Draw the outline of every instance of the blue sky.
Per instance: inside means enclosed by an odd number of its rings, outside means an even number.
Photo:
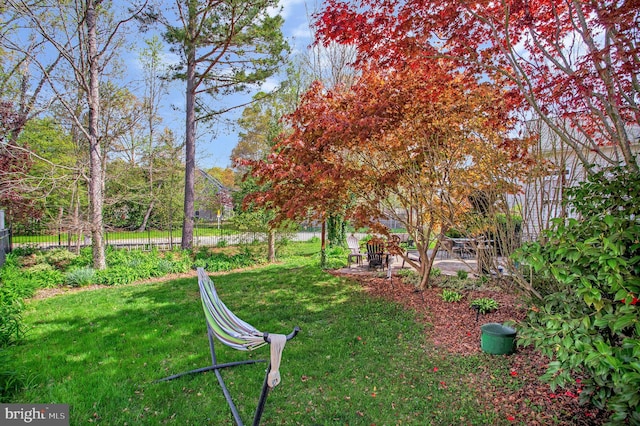
[[[232,150],[238,142],[237,129],[229,124],[239,117],[242,111],[241,107],[226,114],[223,120],[213,125],[211,129],[199,125],[197,137],[197,166],[206,169],[215,166],[224,168],[230,166],[230,155]],[[312,0],[283,0],[279,3],[283,6],[282,15],[285,20],[283,31],[292,49],[292,56],[307,49],[312,40],[309,25],[310,16],[314,11],[319,9],[320,5]],[[163,125],[172,129],[180,141],[184,138],[184,85],[180,83],[172,83],[165,98],[165,106],[163,110]],[[238,96],[229,97],[224,100],[224,105],[238,105],[251,98],[251,95]],[[276,87],[281,76],[276,76],[263,83],[261,90],[270,90]]]

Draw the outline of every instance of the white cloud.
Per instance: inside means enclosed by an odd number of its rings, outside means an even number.
[[[297,9],[299,9],[301,5],[305,5],[305,0],[280,0],[277,8],[270,8],[269,14],[273,16],[279,12],[282,7],[282,14],[281,12],[282,17],[286,20],[292,17],[297,13]]]
[[[276,89],[279,85],[279,78],[273,76],[268,78],[261,84],[260,90],[267,93],[272,91]]]

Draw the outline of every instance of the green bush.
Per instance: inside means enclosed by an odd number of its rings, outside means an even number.
[[[0,270],[0,284],[0,303],[4,300],[24,299],[32,296],[37,288],[38,283],[33,279],[32,275],[24,272],[20,266],[20,258],[15,255],[15,253],[11,253],[7,255],[5,265]]]
[[[468,277],[468,272],[464,270],[457,270],[456,273],[457,278],[461,280],[466,280]]]
[[[64,283],[64,274],[53,266],[47,263],[40,263],[22,270],[23,276],[31,281],[34,288],[50,288],[59,286]]]
[[[256,256],[246,247],[241,253],[230,255],[223,253],[212,253],[206,258],[199,258],[194,261],[194,267],[204,267],[208,272],[227,271],[235,269],[252,266],[260,262],[260,259]]]
[[[640,174],[616,167],[589,176],[588,181],[566,191],[566,204],[576,216],[583,219],[554,220],[552,228],[545,233],[543,242],[530,243],[519,251],[516,258],[528,263],[543,280],[553,280],[558,290],[547,295],[530,313],[520,332],[519,345],[533,345],[553,360],[543,378],[554,387],[574,384],[576,375],[582,377],[581,400],[612,412],[611,423],[640,424],[640,311],[634,302],[640,293],[640,178]]]
[[[0,349],[17,342],[24,336],[24,328],[22,324],[21,314],[23,309],[23,304],[21,300],[16,298],[6,297],[6,295],[0,294]]]
[[[441,297],[443,301],[452,303],[453,302],[458,302],[462,299],[463,295],[453,290],[446,289],[442,289]]]
[[[486,314],[498,310],[499,306],[498,302],[493,299],[489,298],[478,298],[480,299],[475,299],[470,302],[470,308],[477,309],[480,314]]]
[[[24,306],[22,301],[24,298],[32,296],[35,290],[35,285],[20,269],[18,256],[14,253],[7,254],[5,265],[0,270],[0,349],[14,343],[18,342],[24,335],[24,330],[21,319],[21,315]]]
[[[442,275],[442,271],[438,268],[434,267],[430,270],[429,276],[432,278],[436,278]]]
[[[74,268],[86,266],[92,266],[93,264],[92,256],[93,256],[91,247],[84,247],[80,249],[79,254],[73,259],[69,265],[69,268]]]
[[[350,251],[344,247],[336,246],[326,248],[325,253],[325,260],[324,269],[337,269],[346,266],[346,262],[347,256]]]
[[[396,274],[404,279],[402,280],[406,283],[411,284],[417,287],[420,283],[421,282],[421,278],[417,271],[413,269],[402,269]],[[436,269],[438,268],[433,268]]]
[[[84,267],[71,271],[67,273],[65,279],[65,283],[73,287],[80,287],[85,286],[91,284],[95,282],[95,277],[96,273],[94,269],[90,267]]]
[[[186,251],[175,250],[175,251],[164,252],[164,256],[159,261],[159,268],[161,269],[169,267],[168,273],[184,273],[190,270],[193,263],[189,255]]]
[[[78,256],[66,249],[62,248],[57,248],[42,252],[42,257],[43,263],[49,264],[56,269],[64,271],[67,268],[72,264]]]
[[[139,271],[124,265],[117,265],[115,266],[111,266],[106,269],[96,271],[95,276],[95,280],[97,284],[108,285],[122,285],[131,283],[141,278]]]

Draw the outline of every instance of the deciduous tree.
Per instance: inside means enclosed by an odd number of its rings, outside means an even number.
[[[11,33],[14,38],[8,39],[3,37],[6,46],[21,55],[25,65],[38,72],[42,77],[36,87],[41,88],[45,83],[54,95],[55,101],[64,107],[74,122],[76,130],[86,139],[90,165],[89,190],[93,262],[96,269],[106,268],[104,230],[102,214],[104,183],[104,154],[99,126],[100,118],[100,79],[108,72],[110,63],[122,43],[122,28],[141,10],[132,5],[134,10],[127,10],[117,17],[103,0],[88,0],[84,2],[39,2],[31,3],[20,0],[7,0],[7,11],[21,31]],[[69,80],[70,75],[75,85],[72,94],[81,93],[84,101],[82,109],[87,114],[78,114],[77,105],[69,101],[68,94],[62,85]],[[66,72],[52,72],[60,70],[64,62]],[[23,43],[30,38],[34,43]]]
[[[528,118],[541,120],[587,164],[591,161],[585,153],[594,152],[604,161],[614,165],[621,164],[633,171],[638,171],[637,158],[633,150],[640,121],[638,102],[640,95],[640,62],[638,22],[640,11],[637,1],[579,0],[554,1],[484,0],[471,2],[459,0],[430,1],[408,0],[398,2],[383,0],[362,0],[355,2],[330,0],[318,18],[320,41],[325,44],[335,42],[353,45],[358,49],[359,64],[374,63],[395,68],[416,55],[422,56],[425,62],[435,59],[450,61],[500,85],[521,100]]]
[[[422,262],[405,259],[423,274],[422,287],[426,286],[430,269],[442,235],[470,209],[469,196],[478,190],[515,191],[514,182],[528,161],[526,142],[508,137],[512,122],[509,117],[510,105],[505,100],[503,91],[489,83],[480,83],[447,64],[434,61],[429,64],[410,63],[401,69],[365,70],[357,83],[350,88],[326,89],[318,83],[308,91],[297,110],[289,118],[294,132],[283,137],[266,160],[254,164],[255,176],[272,182],[272,187],[255,198],[259,203],[280,207],[279,218],[302,218],[310,214],[320,217],[325,211],[343,209],[360,224],[369,226],[378,233],[390,235],[379,219],[391,216],[402,223],[416,242]],[[430,245],[436,241],[435,251],[429,251]]]
[[[32,163],[26,147],[19,145],[16,140],[16,136],[24,125],[22,116],[14,109],[14,105],[10,102],[0,102],[0,207],[9,209],[14,214],[19,217],[38,213],[33,211],[31,201],[25,197],[21,187],[21,181],[27,175]]]
[[[280,88],[269,96],[261,93],[256,95],[256,102],[244,109],[243,113],[237,124],[241,129],[239,134],[240,139],[231,156],[241,178],[240,185],[240,191],[234,194],[236,213],[235,222],[252,226],[254,230],[262,230],[268,234],[268,249],[267,258],[271,262],[276,261],[276,231],[282,231],[292,229],[292,224],[285,221],[273,221],[277,206],[256,205],[251,199],[255,193],[263,191],[272,184],[267,180],[263,180],[259,185],[251,175],[253,164],[262,160],[270,153],[280,134],[288,131],[281,119],[283,115],[292,112],[295,108],[301,88],[300,73],[291,67],[287,71],[288,78],[281,84]]]

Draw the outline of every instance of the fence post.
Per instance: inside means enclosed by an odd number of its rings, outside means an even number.
[[[0,210],[0,268],[4,265],[6,258],[6,254],[11,252],[12,248],[12,233],[11,228],[5,230],[5,215],[4,210]]]

